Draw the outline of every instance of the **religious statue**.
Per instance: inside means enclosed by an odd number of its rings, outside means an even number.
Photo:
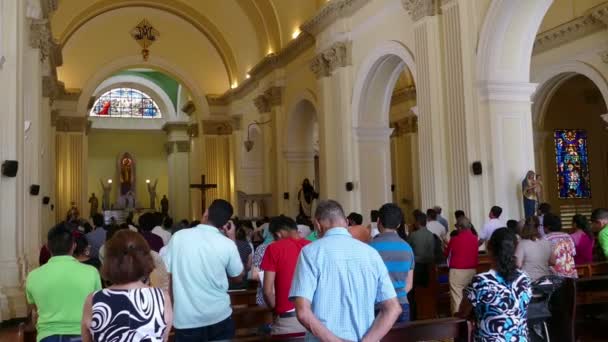
[[[100,178],[100,182],[102,189],[103,196],[102,197],[102,210],[110,210],[110,194],[112,186],[110,181],[109,183],[108,181],[107,186]]]
[[[88,203],[90,203],[90,216],[88,217],[92,217],[98,213],[98,209],[99,203],[98,199],[95,195],[95,193],[92,193],[91,197],[89,198]]]
[[[66,215],[66,220],[67,222],[78,221],[79,219],[79,211],[77,207],[75,202],[71,202],[71,206]]]
[[[169,206],[169,202],[165,194],[163,196],[160,202],[161,207],[161,211],[163,215],[168,215]]]
[[[157,195],[156,192],[156,188],[158,180],[156,179],[153,185],[150,181],[150,183],[147,183],[148,192],[149,192],[150,203],[150,207],[151,209],[155,209],[155,204]]]
[[[133,174],[134,172],[134,163],[132,159],[129,154],[125,153],[122,157],[120,161],[120,194],[125,195],[132,190],[132,186],[134,178]]]
[[[299,211],[299,215],[310,219],[312,212],[312,204],[313,200],[318,198],[319,195],[311,184],[308,178],[305,178],[302,184],[302,188],[298,191]]]
[[[543,201],[543,184],[541,176],[542,175],[536,174],[536,178],[535,182],[536,186],[536,191],[537,203],[542,203]]]
[[[533,217],[535,214],[538,199],[537,196],[537,188],[536,177],[535,172],[530,170],[527,173],[525,178],[522,182],[522,187],[524,208],[525,218]]]

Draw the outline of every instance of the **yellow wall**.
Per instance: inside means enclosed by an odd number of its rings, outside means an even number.
[[[168,193],[168,181],[167,160],[163,145],[166,141],[166,134],[162,132],[120,131],[94,131],[89,134],[88,149],[88,197],[93,191],[100,200],[102,194],[99,179],[113,178],[113,183],[111,203],[115,203],[117,199],[119,179],[117,173],[117,159],[120,153],[129,152],[134,156],[136,163],[136,190],[137,202],[147,208],[150,203],[145,180],[150,178],[152,182],[158,178],[157,193],[157,208],[163,195]]]

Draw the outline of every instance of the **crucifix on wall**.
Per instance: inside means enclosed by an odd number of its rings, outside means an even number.
[[[201,175],[201,183],[199,184],[190,184],[190,188],[193,189],[197,189],[201,191],[201,199],[202,207],[201,215],[203,215],[206,209],[206,191],[210,189],[214,189],[217,188],[217,184],[207,184],[205,179],[205,175]]]

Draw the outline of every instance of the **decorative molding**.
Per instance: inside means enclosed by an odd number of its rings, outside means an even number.
[[[30,26],[29,43],[32,48],[40,50],[40,61],[43,62],[50,56],[53,43],[51,31],[50,24],[48,19],[32,19]]]
[[[163,125],[162,130],[168,133],[172,131],[183,131],[187,132],[188,130],[189,124],[184,122],[168,122]]]
[[[58,110],[54,109],[55,110],[51,110],[50,117],[51,115],[51,125],[52,127],[56,127],[57,122],[60,115]]]
[[[605,50],[601,52],[600,51],[599,55],[604,63],[608,64],[608,50]]]
[[[199,125],[196,123],[190,123],[188,127],[188,134],[191,138],[195,138],[199,136]]]
[[[393,92],[391,99],[391,105],[394,105],[402,103],[409,100],[416,100],[416,90],[415,86],[412,86],[408,87],[397,89]]]
[[[315,36],[324,30],[324,29],[340,19],[349,17],[370,1],[368,0],[333,0],[326,3],[315,16],[310,19],[300,26],[300,30]]]
[[[600,115],[600,116],[602,119],[604,121],[606,130],[608,130],[608,113],[604,114]]]
[[[477,83],[481,99],[483,101],[492,101],[517,102],[530,103],[532,94],[534,93],[538,85],[534,83],[520,82],[499,82],[481,81]]]
[[[313,162],[314,160],[315,152],[313,151],[283,151],[284,158],[288,161],[293,162]]]
[[[441,14],[441,4],[449,2],[450,1],[430,0],[402,0],[402,4],[405,9],[409,14],[414,22],[428,16],[433,16]]]
[[[202,121],[203,133],[205,135],[231,135],[233,130],[232,121],[205,120]]]
[[[408,134],[417,133],[418,131],[418,117],[414,115],[410,115],[398,121],[391,123],[390,127],[394,129],[391,137],[396,137]]]
[[[51,111],[51,120],[52,124],[56,127],[56,132],[81,132],[87,134],[91,127],[91,123],[88,119],[88,117],[62,116],[56,111]]]
[[[191,115],[196,111],[196,107],[193,101],[190,100],[183,105],[185,106],[182,106],[181,111],[185,113],[190,116]]]
[[[283,67],[291,62],[303,53],[314,46],[315,41],[313,36],[303,31],[297,38],[292,40],[282,49],[279,52],[270,54],[265,57],[249,71],[249,78],[244,80],[237,88],[230,89],[221,95],[210,94],[206,96],[207,101],[210,106],[225,106],[229,104],[233,101],[241,99],[250,93],[258,87],[259,81],[272,72]]]
[[[358,141],[381,142],[389,142],[391,134],[392,134],[394,128],[377,127],[356,127],[356,136]]]
[[[267,89],[260,95],[254,98],[254,104],[258,110],[259,114],[271,112],[272,107],[282,105],[282,87],[274,86]]]
[[[167,142],[164,144],[164,148],[167,155],[169,155],[173,153],[182,152],[190,152],[190,145],[191,147],[190,141],[186,140],[182,140],[184,141],[173,141]]]
[[[352,45],[352,41],[335,42],[331,47],[316,55],[310,63],[310,69],[315,75],[317,79],[330,76],[332,72],[338,68],[351,65]]]
[[[96,96],[91,96],[89,99],[88,103],[87,104],[87,110],[89,110],[90,111],[94,105],[97,99]]]
[[[591,34],[606,29],[608,25],[608,3],[604,3],[591,9],[582,16],[554,28],[541,33],[536,36],[533,52],[534,55],[562,45]]]
[[[47,18],[49,17],[51,13],[57,10],[59,5],[59,0],[40,0],[42,12],[44,17]]]

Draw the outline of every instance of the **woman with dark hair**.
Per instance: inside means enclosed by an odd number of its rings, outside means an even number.
[[[99,259],[90,255],[91,247],[88,241],[84,235],[76,231],[73,235],[75,239],[76,246],[72,256],[80,262],[94,267],[98,270],[101,268],[101,263]]]
[[[584,215],[578,214],[572,218],[572,225],[575,230],[571,235],[572,240],[574,241],[576,252],[574,259],[576,265],[591,263],[593,260],[593,250],[595,242],[594,235],[590,225],[587,219]]]
[[[472,282],[463,292],[464,297],[461,304],[458,316],[468,318],[473,312],[476,319],[475,341],[527,341],[527,312],[531,297],[531,283],[529,277],[517,267],[515,252],[517,244],[517,237],[506,228],[498,228],[492,235],[487,244],[488,252],[491,258],[492,266],[491,270],[474,276]]]
[[[520,232],[521,239],[518,244],[516,250],[517,265],[534,281],[540,279],[541,277],[551,275],[550,265],[554,265],[555,261],[552,251],[552,247],[549,241],[540,238],[538,231],[538,226],[529,217]]]
[[[172,306],[169,293],[161,289],[149,287],[144,283],[144,279],[148,278],[154,267],[154,263],[150,248],[145,240],[140,234],[126,230],[120,230],[105,244],[105,260],[101,270],[102,277],[114,285],[103,290],[95,292],[88,296],[85,303],[81,329],[83,342],[137,341],[160,342],[168,340],[173,318]]]

